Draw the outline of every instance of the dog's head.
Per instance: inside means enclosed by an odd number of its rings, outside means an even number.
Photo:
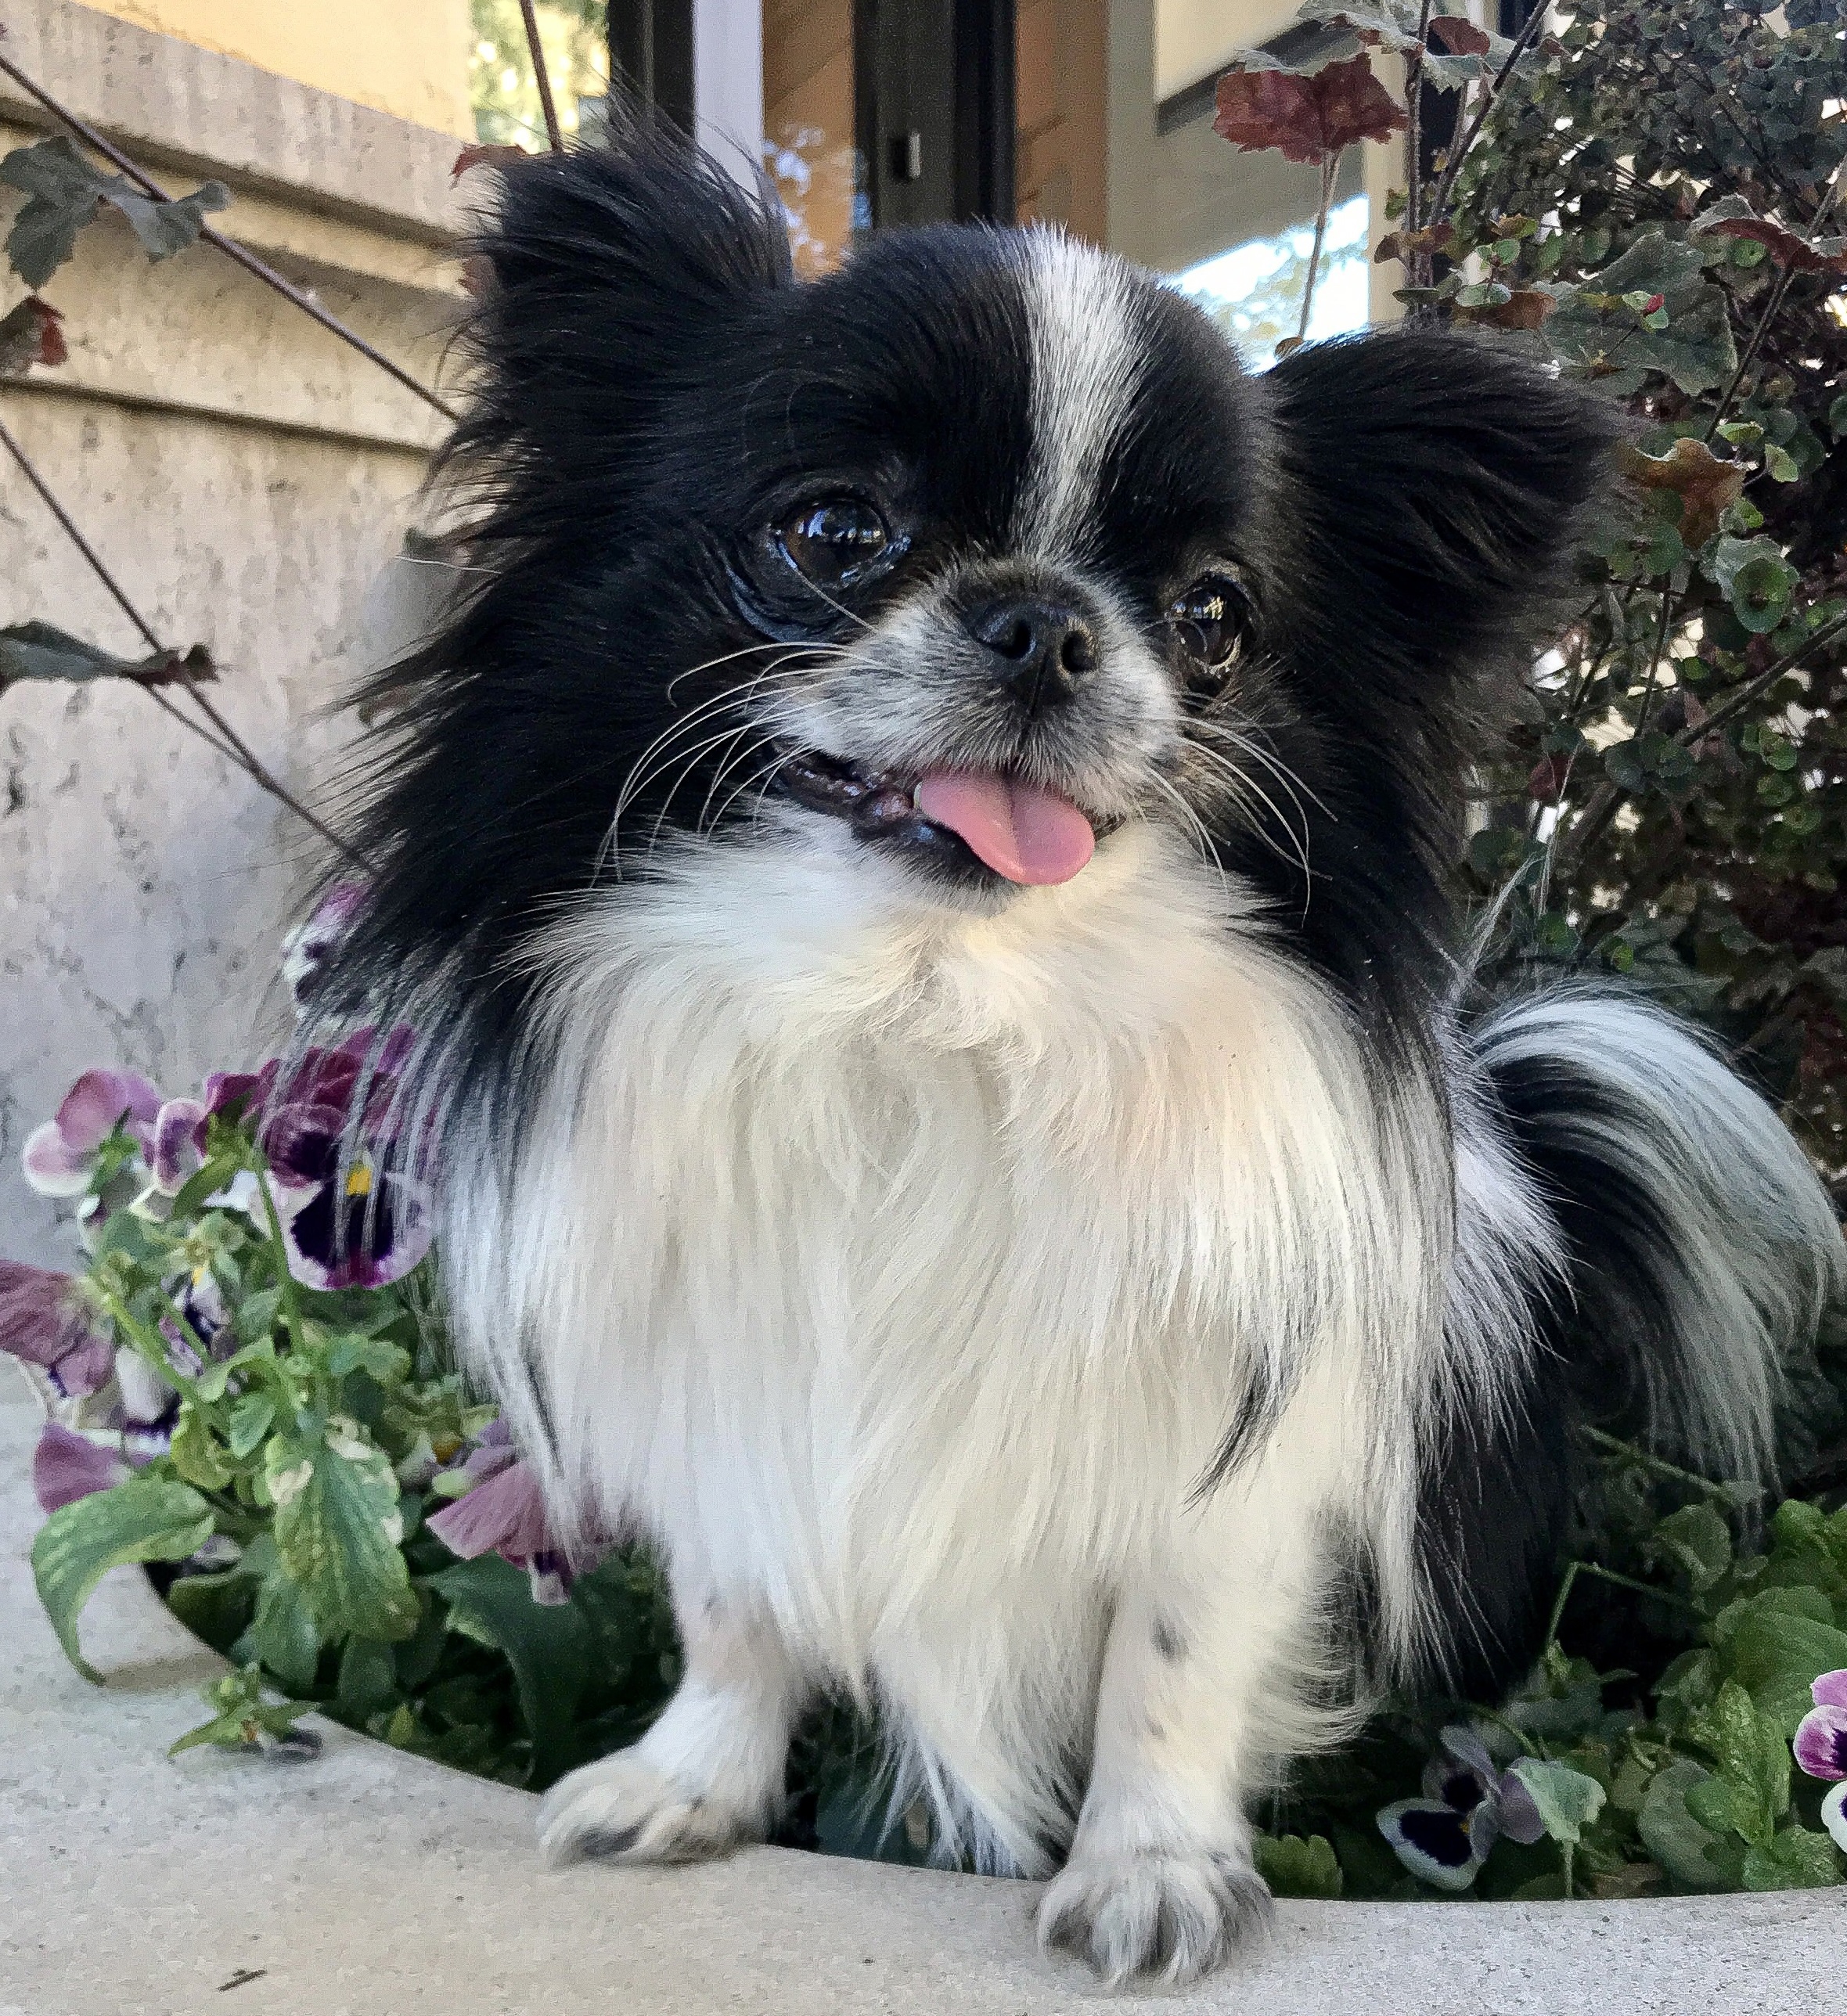
[[[477,348],[481,372],[455,466],[481,484],[474,592],[391,688],[401,710],[360,835],[380,875],[361,963],[427,976],[447,962],[502,974],[519,941],[594,881],[634,880],[690,847],[803,846],[900,885],[917,904],[988,912],[1074,878],[1132,830],[1151,826],[1228,878],[1333,974],[1362,993],[1386,984],[1393,945],[1433,925],[1486,694],[1521,650],[1533,592],[1551,580],[1598,473],[1608,424],[1545,376],[1467,343],[1411,333],[1312,347],[1254,379],[1199,311],[1148,275],[1051,232],[949,228],[876,237],[831,278],[795,282],[777,216],[683,146],[636,135],[612,149],[535,159],[505,172]]]

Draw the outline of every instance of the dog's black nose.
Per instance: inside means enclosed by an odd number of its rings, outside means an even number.
[[[973,612],[967,619],[969,632],[994,654],[995,675],[1030,706],[1069,697],[1098,664],[1095,631],[1075,607],[1061,601],[1039,598],[1014,598],[989,604]]]

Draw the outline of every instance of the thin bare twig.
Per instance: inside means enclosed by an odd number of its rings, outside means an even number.
[[[1795,266],[1786,264],[1775,283],[1731,379],[1701,438],[1708,445],[1726,417],[1795,277]],[[1808,241],[1816,239],[1838,196],[1847,162],[1837,169],[1809,227]]]
[[[1427,53],[1432,0],[1422,0],[1417,34],[1417,48],[1406,56],[1406,93],[1407,121],[1406,148],[1407,172],[1406,220],[1409,230],[1413,236],[1421,229],[1423,185],[1421,116],[1424,58]]]
[[[1710,711],[1698,729],[1683,730],[1678,739],[1688,744],[1724,725],[1770,690],[1784,675],[1818,650],[1847,631],[1847,615],[1825,625],[1744,686],[1737,689],[1719,705]]]
[[[1306,339],[1339,158],[1338,153],[1329,153],[1320,164],[1320,194],[1300,318],[1295,342],[1297,347]]]
[[[1426,226],[1431,229],[1440,223],[1460,168],[1491,113],[1499,103],[1518,61],[1536,40],[1548,11],[1547,0],[1536,0],[1532,10],[1511,44],[1507,54],[1460,144],[1449,153],[1433,198]]]
[[[447,402],[242,245],[203,225],[199,236],[375,364],[452,423],[459,417]],[[88,124],[74,114],[0,51],[0,70],[60,121],[70,132],[109,161],[154,200],[164,203],[173,200],[168,193]]]
[[[306,808],[276,779],[182,667],[179,653],[164,642],[133,603],[5,423],[0,420],[0,445],[4,447],[62,529],[150,649],[174,663],[175,680],[224,739],[214,737],[142,680],[132,680],[177,721],[240,769],[351,862],[363,868],[366,864],[354,849]]]
[[[525,31],[550,149],[554,152],[563,152],[563,141],[542,47],[533,0],[520,0]]]

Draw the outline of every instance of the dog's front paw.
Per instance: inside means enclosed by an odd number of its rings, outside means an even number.
[[[537,1826],[546,1860],[555,1866],[586,1857],[600,1857],[629,1863],[679,1863],[703,1859],[723,1852],[756,1832],[742,1812],[720,1798],[692,1789],[632,1748],[578,1769],[556,1783],[542,1802]]]
[[[1064,1870],[1047,1886],[1037,1921],[1042,1947],[1063,1949],[1086,1959],[1112,1987],[1139,1977],[1155,1977],[1175,1984],[1193,1981],[1220,1964],[1240,1942],[1267,1929],[1273,1909],[1271,1894],[1246,1856],[1212,1851],[1087,1850],[1080,1845]]]

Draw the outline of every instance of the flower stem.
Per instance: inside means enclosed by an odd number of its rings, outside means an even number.
[[[278,1283],[294,1351],[305,1359],[304,1323],[297,1284],[290,1267],[286,1244],[269,1183],[267,1161],[257,1150],[250,1165],[257,1177],[259,1192],[262,1197],[269,1233],[278,1270]]]
[[[173,1366],[165,1341],[137,1318],[117,1291],[100,1276],[92,1276],[92,1285],[113,1322],[127,1336],[138,1352],[178,1391],[189,1393],[195,1382]]]
[[[1622,1456],[1658,1475],[1681,1482],[1728,1505],[1732,1502],[1728,1487],[1676,1465],[1634,1444],[1586,1424],[1580,1431],[1597,1447],[1610,1454]]]
[[[1548,1622],[1546,1642],[1548,1648],[1557,1643],[1558,1630],[1568,1600],[1579,1574],[1582,1573],[1644,1595],[1698,1617],[1701,1614],[1696,1605],[1672,1593],[1582,1560],[1575,1560],[1568,1564]]]
[[[1296,340],[1298,346],[1306,338],[1339,157],[1332,153],[1322,160],[1320,200]]]

